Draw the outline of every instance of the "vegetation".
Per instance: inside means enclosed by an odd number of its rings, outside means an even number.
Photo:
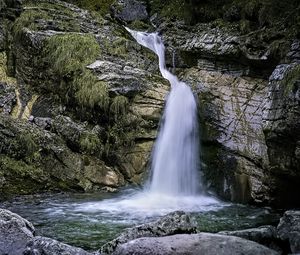
[[[45,50],[45,55],[49,63],[51,63],[54,72],[62,77],[73,77],[74,74],[82,72],[85,66],[93,62],[100,53],[100,48],[94,36],[89,34],[85,35],[77,34],[65,34],[63,35],[56,35],[49,38],[46,45]]]
[[[128,103],[128,99],[124,96],[123,96],[119,95],[121,96],[116,96],[113,100],[113,101],[110,107],[110,111],[117,117],[119,117],[125,115],[127,113]]]
[[[83,107],[93,108],[98,106],[104,109],[108,108],[109,102],[108,91],[106,83],[102,81],[98,81],[91,71],[86,68],[87,65],[93,62],[100,53],[100,47],[93,35],[88,34],[84,35],[80,34],[66,34],[62,35],[55,35],[48,39],[44,53],[46,60],[50,64],[53,71],[59,78],[62,81],[60,94],[65,96],[66,101],[70,101],[70,98],[75,98],[78,103]]]
[[[286,75],[282,82],[284,84],[285,88],[285,94],[290,94],[288,93],[294,92],[294,89],[297,90],[300,83],[300,64],[298,64],[294,66],[289,70],[288,70]]]
[[[5,82],[9,84],[16,84],[16,80],[13,78],[8,76],[7,73],[7,58],[5,52],[0,52],[0,80],[1,82]]]
[[[97,105],[103,109],[107,109],[109,104],[109,101],[108,88],[106,83],[102,81],[97,81],[96,77],[89,71],[84,71],[81,76],[75,78],[73,83],[76,88],[77,92],[76,91],[75,97],[82,106],[86,107],[93,108]]]
[[[38,26],[38,25],[37,21],[42,19],[45,20],[49,19],[50,18],[49,14],[45,11],[39,10],[40,11],[32,10],[25,10],[21,15],[15,22],[13,28],[13,34],[15,37],[16,38],[20,38],[22,34],[23,28],[27,28],[30,30],[37,30]]]
[[[97,152],[101,152],[102,148],[101,147],[101,142],[97,134],[91,133],[85,133],[81,135],[80,140],[80,147],[83,152],[87,152],[89,154],[96,154]]]

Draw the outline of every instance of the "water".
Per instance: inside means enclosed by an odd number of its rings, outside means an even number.
[[[165,50],[163,42],[157,33],[147,33],[134,31],[126,28],[136,40],[140,44],[148,48],[157,54],[159,58],[159,68],[162,76],[170,82],[171,86],[171,90],[167,98],[159,132],[153,152],[151,168],[152,178],[149,192],[157,196],[166,195],[179,197],[190,196],[194,196],[198,194],[202,191],[198,174],[199,170],[199,143],[198,131],[197,104],[190,88],[183,82],[179,81],[177,77],[167,70],[165,63]]]
[[[143,205],[147,204],[145,200],[141,199],[141,204],[134,203],[130,210],[126,200],[140,193],[138,190],[127,190],[118,194],[96,193],[98,194],[63,194],[30,196],[26,196],[2,203],[0,203],[0,208],[5,208],[17,213],[32,222],[36,229],[36,234],[52,238],[88,250],[97,250],[106,242],[118,236],[125,228],[155,220],[160,216],[172,210],[172,208],[167,209],[163,206],[164,209],[149,210]],[[249,228],[269,224],[277,225],[280,215],[268,208],[258,208],[233,204],[228,204],[224,206],[209,204],[201,206],[206,209],[202,211],[200,205],[197,211],[191,213],[196,217],[199,231],[216,232],[223,230],[231,230]],[[115,202],[118,206],[113,206]],[[121,204],[121,208],[117,209]]]

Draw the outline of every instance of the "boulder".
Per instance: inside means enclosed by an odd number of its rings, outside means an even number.
[[[147,20],[148,16],[147,8],[146,8],[145,4],[140,1],[134,0],[117,0],[112,7],[112,10],[114,17],[122,21],[129,22],[137,20]]]
[[[235,236],[249,240],[256,242],[271,248],[273,249],[280,250],[278,241],[276,227],[269,225],[265,225],[267,226],[262,226],[255,228],[246,229],[234,231],[222,231],[217,234]]]
[[[4,209],[0,209],[0,254],[11,255],[22,255],[28,241],[33,240],[35,230],[32,224],[25,219],[18,215],[9,211]]]
[[[229,255],[227,254],[236,255],[271,255],[280,254],[275,251],[257,243],[237,237],[206,233],[200,233],[198,234],[181,234],[163,237],[157,237],[139,238],[121,245],[117,248],[113,255],[124,255],[129,254],[142,255],[174,255],[178,254],[199,255],[197,254],[206,255]]]
[[[165,216],[156,221],[131,228],[128,229],[117,238],[107,243],[100,248],[101,252],[105,254],[109,254],[113,252],[118,246],[131,240],[136,239],[142,237],[157,237],[178,234],[186,233],[188,234],[192,233],[196,233],[196,227],[189,215],[182,211],[176,211]]]
[[[289,243],[290,247],[292,253],[300,253],[300,211],[286,211],[280,221],[277,227],[277,230],[278,236],[281,240],[290,242]]]
[[[28,243],[23,255],[59,255],[57,254],[64,255],[90,255],[93,253],[90,253],[80,248],[74,247],[60,242],[49,238],[37,236]]]

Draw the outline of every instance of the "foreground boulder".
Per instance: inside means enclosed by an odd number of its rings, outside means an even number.
[[[26,249],[23,254],[26,255],[58,255],[56,254],[65,255],[87,255],[92,254],[87,252],[80,248],[74,247],[49,238],[43,237],[38,236],[31,240],[28,244]]]
[[[146,255],[168,255],[185,254],[194,255],[198,254],[205,255],[229,255],[227,254],[236,255],[274,255],[279,253],[264,246],[254,242],[237,237],[206,233],[202,233],[198,234],[189,234],[191,235],[184,234],[155,238],[140,238],[121,245],[116,250],[113,254],[118,255],[133,254],[137,255],[141,254]]]
[[[105,254],[109,254],[113,252],[120,244],[123,244],[131,240],[136,239],[142,237],[158,237],[184,233],[187,234],[196,233],[196,227],[193,223],[189,215],[181,211],[170,213],[156,221],[131,228],[130,228],[115,239],[107,243],[101,247],[101,252]]]
[[[11,255],[22,255],[27,243],[27,242],[31,240],[34,236],[35,229],[32,224],[25,219],[18,215],[9,211],[4,209],[0,209],[0,254]]]
[[[300,211],[286,211],[281,219],[277,228],[277,233],[279,238],[284,241],[288,241],[290,246],[291,252],[294,253],[300,253]]]
[[[267,226],[260,226],[260,227],[241,230],[233,231],[223,231],[219,232],[219,234],[226,235],[235,236],[253,241],[261,244],[273,249],[277,250],[281,250],[279,247],[281,243],[278,241],[281,241],[277,239],[277,234],[276,227],[269,225],[265,225]]]

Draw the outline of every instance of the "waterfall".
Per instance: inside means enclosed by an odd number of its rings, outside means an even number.
[[[151,166],[152,178],[149,192],[169,195],[180,196],[195,195],[201,191],[200,187],[199,170],[199,152],[197,116],[197,105],[193,94],[190,87],[183,82],[179,81],[177,77],[167,70],[165,63],[165,50],[163,42],[157,33],[149,33],[139,32],[126,28],[138,43],[148,48],[158,55],[159,59],[159,68],[163,77],[169,81],[171,85],[171,89],[166,101],[166,105],[163,115],[159,132],[153,151]]]

